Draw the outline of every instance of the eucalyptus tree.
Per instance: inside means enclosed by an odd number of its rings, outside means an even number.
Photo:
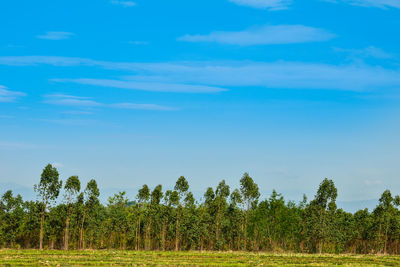
[[[378,236],[379,240],[382,245],[382,249],[384,254],[388,253],[387,252],[387,246],[389,239],[391,228],[399,227],[399,222],[400,216],[396,221],[395,216],[398,211],[395,207],[400,205],[400,196],[393,197],[390,190],[385,190],[382,194],[379,200],[379,205],[375,208],[374,212],[373,212],[376,218],[377,224],[379,227],[378,232]]]
[[[153,190],[150,195],[150,204],[147,223],[146,232],[146,249],[151,249],[151,239],[152,241],[151,234],[151,228],[153,228],[155,233],[154,232],[154,236],[156,236],[158,232],[159,234],[160,225],[158,225],[158,221],[160,220],[160,212],[161,214],[160,205],[161,199],[163,198],[162,185],[157,185]]]
[[[136,250],[140,250],[140,246],[141,226],[141,218],[143,215],[143,205],[144,207],[146,203],[147,204],[150,198],[150,191],[149,187],[145,184],[146,185],[143,185],[141,189],[140,188],[136,197],[138,204],[139,212],[138,217],[138,221],[136,229]]]
[[[243,219],[242,212],[239,207],[243,202],[242,196],[239,190],[237,189],[236,189],[231,193],[230,198],[230,203],[228,209],[229,225],[230,239],[229,243],[232,250],[240,250],[241,248],[241,236],[243,232]]]
[[[181,249],[187,250],[191,250],[196,249],[198,244],[199,238],[199,221],[197,209],[194,196],[191,192],[188,192],[185,197],[183,202],[184,206],[181,227],[182,236]]]
[[[177,191],[173,190],[167,190],[164,197],[164,201],[163,216],[162,229],[161,238],[162,246],[162,250],[165,250],[167,247],[168,232],[170,223],[172,223],[172,220],[177,207],[178,207],[179,197],[179,195]],[[176,221],[175,219],[175,223],[176,225]]]
[[[222,180],[218,185],[215,192],[216,213],[215,224],[216,234],[215,232],[216,242],[216,247],[217,249],[221,249],[223,244],[220,239],[221,225],[221,223],[223,219],[227,205],[227,198],[230,194],[230,190],[229,185],[226,184],[225,180]]]
[[[182,211],[182,201],[185,197],[189,188],[189,184],[184,176],[180,176],[176,182],[174,189],[178,194],[178,198],[177,217],[176,221],[175,242],[175,250],[177,251],[179,250],[180,232],[179,234],[180,223]]]
[[[84,250],[85,246],[85,225],[87,216],[92,224],[89,226],[94,227],[93,219],[96,217],[96,212],[95,212],[100,204],[99,199],[100,192],[98,188],[97,182],[93,179],[88,182],[88,183],[83,193],[78,196],[78,202],[82,204],[80,205],[81,209],[82,216],[80,221],[79,240],[79,248]]]
[[[2,243],[6,243],[4,244],[12,248],[17,244],[18,237],[22,236],[21,230],[23,222],[24,216],[23,202],[22,197],[18,195],[14,197],[12,191],[8,190],[9,191],[5,192],[1,198],[0,205],[0,248]]]
[[[319,253],[321,254],[323,250],[324,243],[328,238],[332,236],[334,229],[333,221],[333,217],[337,207],[336,204],[337,193],[337,189],[333,181],[326,178],[320,183],[316,196],[315,194],[315,199],[311,201],[307,209],[307,215],[308,226],[311,231],[310,233],[312,237],[317,243]]]
[[[118,193],[108,199],[108,220],[110,233],[109,231],[109,237],[110,247],[112,247],[119,243],[119,248],[123,250],[126,249],[127,240],[128,224],[128,213],[127,208],[128,200],[125,192],[120,192]]]
[[[43,206],[41,213],[40,229],[39,244],[39,249],[42,250],[43,248],[43,240],[44,224],[46,209],[50,207],[51,203],[56,200],[59,194],[60,190],[62,186],[62,182],[59,178],[59,174],[56,168],[49,164],[43,169],[40,180],[39,184],[34,186],[34,190],[37,192]]]
[[[64,200],[65,198],[66,212],[65,228],[64,239],[64,249],[68,251],[69,243],[69,234],[70,220],[72,208],[74,201],[77,201],[77,197],[80,191],[81,186],[80,181],[78,176],[72,176],[67,179],[67,180],[64,187],[65,193]]]
[[[252,177],[251,178],[247,172],[246,171],[240,180],[240,191],[242,195],[243,203],[243,208],[245,212],[244,229],[244,248],[246,251],[247,247],[247,230],[248,226],[249,214],[250,210],[257,205],[257,202],[260,195],[258,186],[254,181]]]

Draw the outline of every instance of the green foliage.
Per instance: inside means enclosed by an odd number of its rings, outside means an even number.
[[[139,189],[135,199],[123,192],[113,195],[104,206],[99,200],[100,192],[97,183],[94,179],[90,180],[83,191],[78,176],[72,176],[67,179],[64,188],[64,200],[57,205],[52,205],[56,201],[61,189],[61,181],[57,170],[48,164],[43,171],[39,184],[35,188],[40,197],[40,201],[24,201],[20,195],[14,196],[12,191],[5,192],[0,199],[0,247],[15,248],[93,249],[175,250],[266,251],[276,252],[325,253],[400,254],[400,196],[395,196],[388,190],[384,191],[375,209],[371,212],[366,209],[351,213],[336,208],[337,190],[333,181],[326,178],[321,182],[313,199],[309,203],[305,195],[299,203],[285,200],[283,196],[274,190],[267,199],[260,199],[259,187],[247,172],[240,178],[240,188],[231,190],[223,179],[215,188],[208,187],[201,201],[196,200],[185,177],[179,177],[173,189],[163,191],[163,187],[158,185],[151,190],[148,185],[144,185]]]

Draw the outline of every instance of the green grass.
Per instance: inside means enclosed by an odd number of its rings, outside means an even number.
[[[400,266],[400,256],[355,255],[320,255],[298,254],[281,254],[259,253],[228,252],[147,252],[104,250],[90,251],[92,250],[78,251],[68,251],[46,250],[42,251],[36,250],[0,250],[0,265],[3,266],[98,266],[140,266],[149,265],[158,266],[162,265],[179,266]]]

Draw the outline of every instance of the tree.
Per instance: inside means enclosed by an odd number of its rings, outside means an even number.
[[[312,221],[308,226],[313,229],[313,235],[318,243],[318,248],[320,255],[322,252],[324,243],[327,238],[332,235],[333,230],[332,227],[332,221],[328,218],[332,219],[336,210],[336,206],[337,190],[333,181],[326,178],[320,183],[316,196],[310,203],[308,211],[312,213],[308,218],[315,218],[315,221]]]
[[[245,212],[244,235],[244,248],[246,251],[247,247],[247,229],[248,225],[249,213],[250,209],[256,205],[259,197],[260,195],[258,186],[254,181],[249,175],[246,171],[240,180],[241,188],[240,186],[240,191],[242,195],[244,208]]]
[[[181,200],[183,199],[189,188],[189,184],[184,176],[180,176],[177,181],[175,185],[174,189],[178,194],[178,201],[176,225],[175,242],[175,250],[178,251],[179,249],[179,234],[180,222],[182,210]]]
[[[240,191],[236,189],[231,193],[230,198],[230,203],[228,209],[229,222],[230,238],[230,245],[231,249],[240,250],[241,246],[241,235],[243,231],[240,227],[243,227],[243,220],[242,211],[238,208],[240,207],[237,206],[242,205],[243,201]]]
[[[9,190],[3,194],[0,203],[0,244],[4,242],[7,245],[12,248],[17,244],[17,240],[21,234],[21,227],[23,223],[24,216],[23,203],[22,197],[18,194],[15,198],[12,192],[13,191]]]
[[[42,250],[43,248],[43,229],[46,210],[50,205],[52,201],[56,200],[59,194],[60,190],[62,186],[62,182],[59,178],[59,174],[56,168],[49,163],[43,170],[39,184],[34,186],[35,190],[38,194],[42,204],[43,204],[43,208],[41,214],[40,228],[39,245],[39,249]]]
[[[222,221],[224,213],[225,210],[227,205],[227,201],[226,200],[230,193],[230,190],[229,185],[226,184],[225,180],[222,180],[218,185],[215,192],[216,198],[215,196],[216,210],[216,221],[215,219],[216,231],[215,235],[216,237],[216,243],[217,249],[221,249],[222,245],[222,243],[220,240],[221,221]]]
[[[138,201],[139,205],[138,204],[139,212],[138,221],[137,225],[136,240],[136,250],[139,250],[140,248],[140,241],[141,229],[141,225],[142,209],[145,204],[149,201],[150,197],[150,191],[149,187],[145,184],[138,192],[137,197],[136,197]],[[145,242],[146,244],[146,239]]]
[[[163,199],[162,185],[157,185],[153,190],[151,193],[151,197],[149,213],[150,213],[148,217],[149,222],[147,232],[148,245],[147,246],[150,250],[151,248],[151,236],[148,236],[152,234],[151,233],[152,222],[154,221],[155,227],[160,222],[162,210],[160,208],[160,204],[162,197]],[[161,228],[160,224],[158,228]]]
[[[89,218],[91,217],[95,217],[95,211],[99,205],[99,200],[98,198],[100,194],[100,192],[98,188],[97,183],[94,179],[93,179],[88,182],[88,183],[83,194],[80,194],[78,198],[80,199],[79,201],[81,204],[82,214],[81,223],[80,221],[79,240],[79,248],[84,250],[85,246],[85,237],[84,239],[85,224],[86,218],[88,214],[93,216],[89,216]]]
[[[390,190],[385,190],[382,194],[379,200],[379,205],[375,208],[374,213],[379,226],[378,235],[379,239],[383,244],[383,253],[386,254],[387,252],[387,246],[390,234],[390,228],[400,223],[393,219],[397,211],[395,207],[400,205],[399,196],[393,197]]]
[[[80,190],[81,185],[78,176],[72,176],[68,178],[64,187],[65,193],[65,203],[67,211],[66,214],[65,228],[64,243],[64,249],[68,251],[69,241],[69,233],[70,219],[72,207],[74,199],[76,199],[78,194]]]

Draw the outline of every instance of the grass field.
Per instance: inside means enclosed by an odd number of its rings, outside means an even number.
[[[0,266],[22,266],[26,265],[43,266],[108,266],[112,265],[117,266],[163,265],[178,266],[287,266],[400,266],[400,256],[351,255],[319,255],[297,254],[280,254],[225,252],[151,252],[117,251],[110,250],[98,251],[67,251],[47,250],[43,251],[33,250],[0,250]]]

